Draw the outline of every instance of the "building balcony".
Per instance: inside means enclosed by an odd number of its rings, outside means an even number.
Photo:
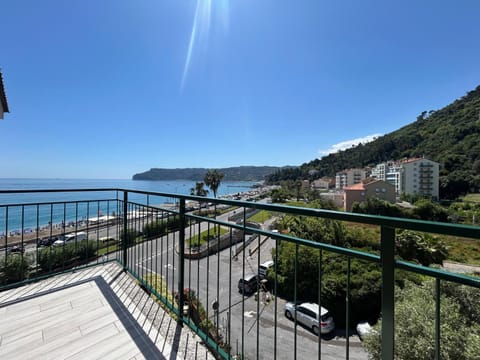
[[[379,275],[378,295],[369,301],[378,302],[378,313],[382,316],[379,345],[382,359],[393,359],[396,346],[395,335],[401,325],[394,323],[396,276],[407,273],[432,279],[438,286],[433,300],[437,309],[432,347],[439,356],[442,346],[439,285],[445,282],[480,288],[480,281],[476,278],[397,259],[395,247],[396,230],[408,230],[480,239],[480,228],[278,205],[260,201],[239,201],[116,189],[48,190],[0,191],[0,358],[71,359],[107,358],[186,359],[294,359],[367,359],[368,355],[355,331],[356,323],[369,315],[355,311],[353,275],[367,278],[376,270]],[[303,218],[335,220],[347,227],[355,223],[379,230],[378,250],[370,252],[351,249],[349,245],[327,243],[295,235],[290,228],[277,228],[277,223],[292,224],[299,215]],[[308,301],[327,307],[336,323],[333,332],[319,336],[319,324],[301,325],[301,312],[289,319],[285,311],[286,301],[295,303]],[[332,264],[342,266],[341,282],[333,299],[324,291]],[[306,253],[314,257],[308,270],[299,266]],[[260,264],[271,259],[276,260],[265,277]],[[306,279],[313,282],[314,291],[306,286]],[[292,266],[290,271],[282,273],[283,266]]]

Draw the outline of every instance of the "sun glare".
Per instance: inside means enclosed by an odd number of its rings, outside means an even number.
[[[209,34],[213,16],[217,14],[215,22],[217,22],[222,26],[224,32],[228,32],[229,22],[229,0],[211,1],[213,0],[197,0],[195,13],[192,26],[188,48],[181,81],[180,88],[182,92],[186,82],[191,64],[193,54],[195,49],[201,46],[206,47],[208,43]]]

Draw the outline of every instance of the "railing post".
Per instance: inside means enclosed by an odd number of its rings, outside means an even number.
[[[395,229],[382,226],[381,229],[381,255],[382,277],[382,321],[381,338],[382,360],[393,360],[394,356],[394,301],[395,279],[394,273],[395,237]]]
[[[128,193],[127,191],[123,191],[123,242],[122,246],[123,256],[123,268],[125,272],[127,269],[127,258],[128,244],[127,245],[128,238],[127,240],[128,234],[127,218],[128,206]]]
[[[185,223],[186,225],[185,216],[185,199],[180,199],[179,209],[180,217],[179,241],[178,252],[179,263],[178,268],[178,302],[179,310],[178,323],[183,326],[183,319],[184,297],[184,264],[185,242]]]

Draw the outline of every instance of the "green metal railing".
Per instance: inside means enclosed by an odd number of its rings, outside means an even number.
[[[284,241],[295,244],[295,264],[297,264],[299,247],[303,246],[318,250],[320,261],[318,268],[318,304],[322,303],[322,257],[324,252],[342,255],[347,259],[345,314],[346,322],[345,359],[350,357],[350,267],[352,258],[378,264],[381,270],[381,312],[382,318],[381,339],[382,359],[393,359],[395,336],[395,270],[399,269],[435,279],[436,316],[435,331],[435,358],[440,359],[441,338],[440,329],[440,282],[447,281],[480,288],[480,279],[395,259],[395,230],[402,229],[476,239],[480,239],[480,227],[431,222],[262,203],[209,198],[210,210],[187,211],[186,202],[204,203],[206,198],[183,195],[108,188],[104,189],[76,189],[0,191],[0,224],[4,223],[3,254],[5,267],[10,256],[26,257],[25,252],[11,254],[12,244],[36,253],[36,260],[42,252],[58,252],[52,247],[39,247],[40,218],[50,217],[50,237],[54,236],[53,225],[56,207],[63,208],[63,225],[67,222],[68,209],[76,209],[71,232],[86,231],[95,242],[97,252],[95,257],[87,257],[83,263],[74,263],[75,267],[92,266],[109,261],[117,261],[177,316],[180,323],[188,325],[221,357],[228,359],[235,356],[262,358],[266,356],[262,349],[263,340],[260,327],[260,297],[256,303],[256,339],[252,344],[246,337],[245,311],[250,304],[249,299],[243,296],[238,300],[234,275],[243,277],[251,270],[246,248],[246,234],[254,237],[258,251],[256,261],[257,271],[260,264],[262,244],[261,239],[270,238],[277,244]],[[375,226],[380,229],[380,255],[319,242],[249,226],[245,213],[251,208],[281,215],[288,214]],[[61,202],[44,202],[4,204],[1,200],[2,194],[36,194],[40,193],[114,194],[103,199],[76,200]],[[4,278],[0,290],[51,276],[59,272],[70,271],[72,267],[66,265],[68,259],[63,259],[63,266],[37,272],[38,264],[31,266],[31,276],[12,282]],[[115,208],[115,220],[105,225],[82,225],[82,217],[98,214],[105,205],[111,210]],[[273,352],[266,357],[281,357],[278,353],[279,324],[281,320],[277,318],[278,298],[274,297],[273,328]],[[234,207],[237,215],[243,211],[243,221],[234,224],[216,213],[219,207]],[[114,233],[117,241],[103,255],[99,256],[101,232]],[[12,211],[20,215],[21,236],[8,234]],[[36,234],[35,241],[27,239],[24,232],[26,223],[33,223],[26,213],[35,214]],[[205,232],[217,240],[206,242],[206,251],[202,254],[196,252],[200,247],[200,234]],[[296,358],[300,340],[304,341],[304,336],[299,337],[295,321],[293,339],[293,357]],[[164,207],[151,199],[178,199],[178,206]],[[144,235],[153,224],[165,225],[165,229],[153,235]],[[219,310],[209,306],[221,302],[226,326],[219,324]],[[201,321],[192,312],[193,307],[199,312],[202,306],[207,317]],[[300,300],[297,290],[298,273],[295,265],[295,278],[294,301]],[[229,229],[221,246],[218,227]],[[322,356],[322,337],[318,336],[318,359]],[[276,276],[271,290],[277,295]],[[136,236],[129,241],[129,234],[133,230]],[[188,301],[189,309],[183,312]],[[276,245],[273,252],[278,257]],[[66,235],[64,228],[59,235]]]

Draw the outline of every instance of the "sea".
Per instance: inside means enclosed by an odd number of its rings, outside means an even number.
[[[98,216],[113,215],[118,212],[116,198],[123,199],[123,194],[115,191],[93,191],[71,192],[10,194],[0,194],[0,236],[18,234],[22,232],[34,232],[36,228],[43,228],[47,226],[57,226]],[[190,195],[191,188],[195,188],[195,181],[180,180],[160,181],[128,180],[74,179],[0,179],[0,190],[27,190],[64,189],[68,190],[77,189],[122,189],[164,193],[169,194]],[[259,182],[232,182],[224,181],[220,185],[216,196],[233,195],[251,190]],[[171,204],[175,203],[175,198],[166,196],[148,196],[141,194],[129,193],[129,202],[154,205]],[[208,197],[213,197],[213,193],[209,193]]]

